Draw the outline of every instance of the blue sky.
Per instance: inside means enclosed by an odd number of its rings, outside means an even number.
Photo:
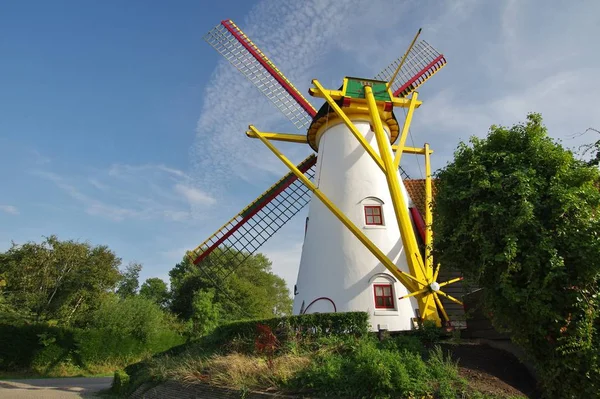
[[[163,278],[188,249],[193,248],[284,173],[284,168],[260,143],[245,137],[244,130],[250,122],[265,130],[296,130],[242,76],[202,40],[202,36],[222,19],[232,18],[305,94],[313,77],[328,87],[337,87],[344,75],[371,77],[401,54],[418,28],[423,27],[422,37],[445,54],[449,65],[419,90],[424,106],[415,114],[410,141],[419,146],[428,141],[434,150],[434,167],[442,167],[450,158],[459,140],[484,135],[491,124],[512,124],[523,120],[528,111],[541,112],[552,136],[572,148],[595,137],[570,137],[590,127],[599,127],[600,57],[597,50],[599,4],[594,1],[566,2],[550,1],[346,1],[288,1],[266,0],[257,2],[143,1],[36,1],[2,2],[0,13],[0,251],[14,242],[40,241],[44,234],[108,245],[127,263],[134,260],[143,263],[142,279],[154,276]],[[274,262],[274,270],[293,286],[296,276],[303,233],[303,217],[299,217],[282,230],[263,250]],[[308,148],[291,145],[280,146],[297,162],[309,153]],[[422,163],[405,156],[406,168],[413,177],[422,177]]]

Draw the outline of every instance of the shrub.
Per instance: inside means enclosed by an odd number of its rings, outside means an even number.
[[[136,360],[149,353],[161,352],[183,342],[183,338],[175,332],[166,330],[154,335],[152,341],[141,341],[136,337],[107,330],[51,327],[41,324],[16,326],[0,324],[0,370],[9,371],[13,370],[18,371],[31,370],[40,373],[45,373],[50,371],[60,364],[69,363],[81,368],[85,369],[91,365],[111,361],[115,361],[123,363]]]
[[[311,364],[296,374],[288,383],[288,388],[321,396],[369,398],[414,397],[431,397],[435,394],[440,398],[454,398],[466,386],[458,376],[456,365],[445,359],[438,348],[434,350],[429,360],[425,362],[420,354],[404,350],[398,351],[378,348],[376,342],[370,338],[363,338],[353,347],[341,352],[325,352],[315,355]]]
[[[126,388],[129,381],[129,375],[125,371],[121,370],[117,370],[114,374],[113,381],[111,387],[112,391],[117,394],[122,394],[126,392]]]
[[[485,290],[485,307],[497,329],[508,329],[514,342],[520,346],[533,362],[548,398],[574,398],[595,397],[600,390],[600,261],[600,213],[599,170],[584,164],[548,136],[539,114],[530,114],[526,123],[508,128],[493,126],[486,139],[472,138],[469,145],[461,143],[455,154],[455,159],[439,173],[434,211],[434,254],[440,263],[456,267]]]
[[[131,336],[143,342],[147,342],[154,341],[161,332],[167,330],[171,329],[173,323],[159,305],[150,299],[138,296],[133,296],[122,299],[115,295],[110,295],[102,301],[99,307],[94,313],[91,319],[90,325],[95,328],[109,331],[116,335]]]
[[[235,322],[218,326],[208,339],[211,345],[218,346],[228,346],[237,350],[252,351],[257,334],[257,325],[263,325],[269,327],[277,339],[280,346],[284,346],[290,341],[301,335],[303,340],[325,336],[338,335],[363,336],[369,332],[368,314],[364,312],[349,312],[347,313],[320,313],[259,320],[254,320]]]

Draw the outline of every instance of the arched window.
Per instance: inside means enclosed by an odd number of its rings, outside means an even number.
[[[374,290],[375,306],[376,309],[395,309],[395,303],[393,295],[393,285],[388,283],[384,283],[382,284],[374,284],[373,286]]]
[[[385,221],[383,211],[383,201],[375,197],[367,197],[361,201],[361,205],[363,209],[363,220],[364,226],[367,226],[371,227],[376,226],[385,226]]]
[[[372,286],[374,305],[375,311],[388,311],[397,309],[396,304],[394,285],[396,281],[392,276],[386,273],[378,273],[370,278],[369,282]]]

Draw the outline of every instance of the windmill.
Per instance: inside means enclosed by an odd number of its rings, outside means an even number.
[[[434,265],[430,252],[432,239],[430,206],[432,194],[429,145],[419,148],[405,146],[414,110],[422,104],[415,90],[446,64],[446,59],[425,41],[417,41],[418,33],[405,54],[372,79],[345,77],[339,90],[326,89],[315,79],[309,95],[326,100],[318,112],[272,62],[231,20],[224,20],[203,38],[244,75],[300,130],[306,130],[306,134],[263,132],[251,124],[245,135],[259,140],[289,168],[289,172],[187,255],[217,287],[306,205],[310,203],[294,301],[294,314],[347,311],[369,311],[372,329],[405,330],[414,328],[416,320],[450,321],[439,297],[461,304],[459,300],[445,293],[442,288],[462,279],[456,278],[441,283],[437,282],[440,266]],[[424,221],[410,199],[402,180],[408,177],[399,164],[405,153],[424,155],[426,176],[425,183],[426,201]],[[275,147],[275,140],[308,145],[316,152],[296,166]],[[403,124],[396,119],[393,108],[403,108],[406,114]],[[216,266],[223,257],[227,260],[226,267]]]

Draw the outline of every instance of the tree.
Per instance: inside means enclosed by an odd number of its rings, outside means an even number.
[[[20,312],[32,314],[36,321],[53,319],[65,325],[80,322],[88,310],[95,308],[101,296],[114,287],[120,277],[118,269],[121,260],[105,246],[93,247],[89,244],[72,241],[61,241],[55,236],[49,236],[40,244],[29,242],[22,245],[12,244],[11,248],[0,255],[0,271],[4,286],[2,292],[5,304]]]
[[[164,309],[166,309],[168,305],[170,296],[167,285],[164,281],[159,278],[148,278],[142,285],[139,292],[140,296],[144,297],[151,300],[160,306]]]
[[[284,280],[272,273],[271,268],[271,263],[263,254],[250,255],[241,266],[224,279],[221,286],[215,287],[213,282],[206,275],[202,268],[207,271],[213,268],[229,270],[228,266],[240,253],[231,249],[224,251],[217,249],[206,259],[198,265],[193,265],[187,257],[170,271],[171,291],[172,295],[171,310],[182,318],[187,319],[191,318],[193,313],[193,298],[196,292],[214,289],[214,300],[222,309],[221,320],[235,320],[249,318],[265,318],[290,314],[292,301],[287,287]],[[211,268],[206,267],[210,261]]]
[[[206,335],[216,328],[220,319],[221,308],[219,304],[214,301],[215,297],[214,290],[196,290],[192,300],[192,315],[191,319],[193,327],[193,334],[199,336]]]
[[[592,158],[587,161],[588,166],[600,166],[600,139],[592,143],[584,145],[580,147],[583,151],[584,156],[592,154]],[[591,127],[587,129],[581,134],[584,134],[590,131],[600,134],[600,131]]]
[[[579,160],[548,137],[539,114],[529,114],[526,123],[509,128],[492,126],[486,139],[471,138],[470,146],[461,142],[454,156],[454,160],[438,173],[437,192],[434,207],[434,254],[442,265],[455,266],[485,290],[484,302],[496,328],[510,331],[512,338],[534,362],[548,397],[559,398],[594,397],[600,390],[600,297],[598,290],[600,279],[600,194],[598,190],[599,170]]]
[[[151,300],[136,295],[123,298],[114,294],[108,294],[101,302],[99,307],[93,313],[93,317],[91,317],[89,326],[99,329],[104,329],[123,336],[133,336],[143,342],[150,342],[162,332],[171,328],[173,324],[168,315],[163,312],[158,305]]]
[[[121,298],[125,298],[130,296],[134,296],[137,292],[139,285],[139,275],[142,268],[141,264],[134,262],[130,262],[122,274],[122,278],[118,284],[117,293]]]

